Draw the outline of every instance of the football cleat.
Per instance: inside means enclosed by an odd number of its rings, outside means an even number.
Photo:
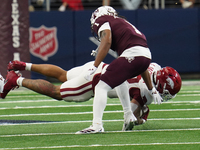
[[[146,121],[147,121],[148,116],[150,111],[149,107],[146,105],[145,104],[142,108],[141,112],[142,111],[141,115],[142,114],[140,117]]]
[[[138,120],[135,124],[135,126],[144,124],[146,121],[145,119],[141,119],[141,122],[139,124]]]
[[[26,64],[26,63],[21,61],[15,60],[14,61],[10,61],[7,67],[8,72],[9,71],[12,70],[17,71],[17,70],[21,71],[25,70]]]
[[[133,114],[131,111],[129,112],[128,113],[124,115],[124,123],[122,129],[122,131],[132,130],[137,121],[137,119]]]
[[[6,97],[10,90],[14,89],[20,86],[17,85],[17,81],[16,83],[17,79],[22,75],[16,73],[13,71],[9,71],[6,76],[6,79],[4,85],[3,92],[1,94],[1,98],[5,99],[4,98]]]
[[[104,132],[104,128],[101,126],[100,126],[96,128],[92,125],[91,126],[82,130],[75,133],[76,134],[89,134],[100,133]]]

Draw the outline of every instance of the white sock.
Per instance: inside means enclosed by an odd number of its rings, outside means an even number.
[[[115,88],[118,96],[122,105],[124,113],[125,114],[126,114],[131,112],[130,99],[128,87],[127,82],[125,82]]]
[[[26,63],[26,65],[25,70],[30,71],[31,71],[31,69],[32,63]]]
[[[23,77],[19,77],[16,82],[17,82],[17,85],[22,86],[22,82],[24,78]]]
[[[130,103],[131,105],[131,109],[133,113],[134,113],[134,112],[138,107],[138,105],[134,103]]]
[[[111,91],[111,87],[104,82],[100,80],[98,84],[96,85],[95,90],[95,96],[93,102],[93,124],[94,128],[96,126],[102,126],[102,123],[103,113],[106,106],[107,100],[107,93],[110,89]]]

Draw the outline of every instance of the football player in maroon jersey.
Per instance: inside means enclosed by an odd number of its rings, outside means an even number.
[[[92,133],[103,132],[104,130],[102,122],[103,113],[106,106],[107,100],[107,92],[114,88],[115,88],[118,96],[122,104],[123,109],[124,113],[124,121],[123,130],[132,130],[134,125],[137,120],[131,111],[130,100],[127,83],[126,80],[137,76],[141,75],[153,97],[159,103],[161,103],[162,99],[156,89],[152,85],[149,73],[147,69],[151,61],[151,53],[148,47],[147,42],[145,35],[141,32],[133,25],[125,19],[119,17],[115,9],[109,6],[101,6],[93,12],[90,20],[92,29],[97,36],[100,42],[97,55],[94,63],[86,73],[85,78],[89,80],[91,75],[95,72],[99,65],[104,59],[110,49],[117,52],[119,57],[110,63],[104,74],[102,74],[98,83],[95,87],[95,91],[93,107],[93,122],[91,126],[82,130],[77,132],[77,134],[83,134]]]

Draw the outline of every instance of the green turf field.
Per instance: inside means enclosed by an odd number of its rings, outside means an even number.
[[[148,120],[144,125],[135,126],[132,132],[122,132],[123,116],[122,107],[118,99],[108,99],[107,106],[103,117],[104,123],[105,133],[99,134],[77,135],[74,134],[75,132],[91,125],[92,119],[92,106],[93,100],[81,103],[69,103],[62,101],[57,101],[47,97],[22,88],[10,92],[6,99],[2,99],[0,102],[0,149],[9,149],[13,150],[24,149],[58,149],[91,150],[89,149],[118,150],[126,149],[133,150],[142,150],[146,149],[151,150],[183,150],[200,149],[200,85],[183,84],[182,88],[178,95],[171,101],[158,105],[152,104],[149,106],[151,111],[150,112]]]

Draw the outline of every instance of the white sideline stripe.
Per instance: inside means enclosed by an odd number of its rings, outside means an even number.
[[[120,133],[135,132],[164,132],[168,131],[166,132],[181,131],[199,131],[200,129],[200,128],[187,128],[183,129],[163,129],[147,130],[139,130],[123,131],[106,131],[103,133],[101,134],[108,133]],[[65,133],[43,133],[27,134],[20,134],[4,135],[0,135],[0,139],[2,137],[20,137],[25,136],[23,137],[28,136],[44,136],[59,135],[71,135],[76,133],[72,132],[67,132]]]
[[[29,114],[16,114],[4,115],[0,115],[0,117],[10,117],[25,116],[39,116],[54,115],[71,115],[86,114],[92,114],[93,112],[91,111],[89,112],[77,112],[61,113],[45,113]],[[200,108],[196,108],[192,109],[168,109],[152,110],[149,111],[153,112],[161,112],[176,111],[196,111],[200,110]],[[104,113],[123,113],[123,110],[116,110],[114,111],[104,111]]]
[[[53,122],[55,121],[45,122],[41,122],[25,123],[13,123],[15,124],[8,123],[4,123],[0,124],[0,126],[12,126],[27,125],[36,125],[51,124],[62,124],[67,123],[65,124],[72,123],[83,123],[92,122],[92,120],[86,120],[82,121],[57,121]],[[148,121],[160,121],[163,120],[161,121],[171,120],[169,121],[176,120],[200,120],[200,118],[198,117],[196,118],[158,118],[148,119]],[[114,120],[103,120],[103,122],[122,122],[125,120],[121,119],[118,119]]]
[[[13,150],[28,149],[48,149],[52,148],[50,149],[61,148],[71,148],[86,147],[109,147],[124,146],[140,146],[155,145],[187,145],[196,144],[200,144],[200,142],[177,142],[175,143],[141,143],[125,144],[112,144],[104,145],[100,144],[86,145],[76,145],[60,146],[55,146],[39,147],[30,147],[14,148],[1,148],[4,150]]]

